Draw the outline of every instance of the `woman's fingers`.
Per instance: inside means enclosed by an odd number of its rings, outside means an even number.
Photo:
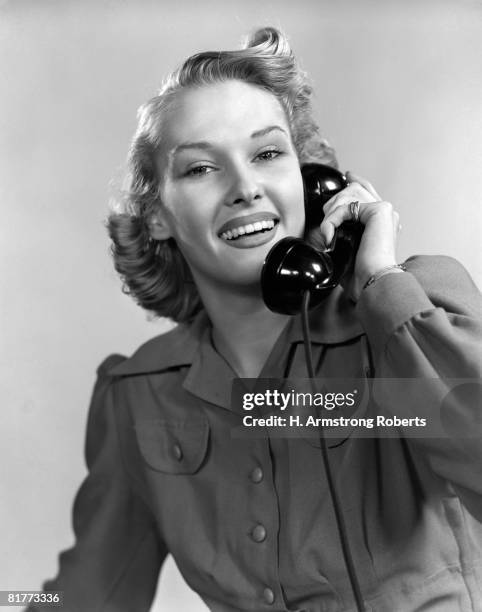
[[[329,200],[323,207],[324,215],[326,216],[330,214],[334,209],[351,201],[368,202],[375,202],[381,198],[376,198],[358,182],[353,182]]]
[[[325,213],[325,216],[320,226],[320,230],[322,239],[327,248],[329,248],[333,239],[335,231],[344,221],[352,220],[353,219],[350,207],[350,203],[357,200],[351,200],[348,202],[339,200],[329,211]],[[361,222],[361,210],[362,206],[366,206],[368,204],[359,204],[359,219]]]
[[[321,236],[327,246],[330,245],[334,235],[335,229],[345,221],[352,219],[352,215],[349,209],[349,204],[355,201],[359,202],[360,210],[360,221],[365,225],[367,212],[374,213],[373,207],[365,208],[369,204],[384,205],[389,203],[382,203],[379,195],[371,183],[362,177],[347,171],[346,175],[349,182],[347,186],[341,191],[330,199],[323,207],[324,215],[324,219],[320,227],[321,232]],[[365,212],[362,215],[362,207]]]
[[[381,201],[382,199],[371,183],[367,180],[349,171],[346,173],[346,177],[350,185],[353,181],[359,184],[367,191],[373,196],[376,201]]]
[[[328,249],[333,239],[335,231],[343,222],[353,220],[352,211],[350,205],[354,200],[345,197],[343,203],[340,199],[325,216],[320,226],[321,237]],[[382,215],[387,221],[391,219],[391,228],[394,239],[398,233],[399,223],[399,216],[397,212],[393,210],[391,203],[383,201],[371,202],[358,202],[359,220],[363,225],[367,225],[371,217],[375,215]]]
[[[396,264],[396,246],[397,236],[400,229],[399,216],[390,203],[382,200],[372,185],[366,180],[351,173],[347,173],[348,185],[325,204],[323,208],[324,217],[320,227],[320,235],[327,248],[331,246],[336,229],[344,222],[351,220],[357,220],[365,227],[357,253],[353,272],[341,281],[346,290],[356,301],[367,278],[385,267]]]

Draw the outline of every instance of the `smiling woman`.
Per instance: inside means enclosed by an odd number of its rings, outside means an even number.
[[[142,612],[150,609],[163,560],[171,553],[184,577],[213,612],[242,612],[268,610],[352,611],[356,610],[449,612],[482,611],[482,462],[480,437],[474,435],[480,408],[470,394],[456,392],[441,399],[436,383],[417,395],[409,380],[455,379],[480,377],[480,297],[467,273],[456,261],[442,257],[415,257],[398,266],[395,252],[399,215],[367,180],[348,172],[343,188],[324,204],[322,224],[314,230],[328,248],[339,225],[350,219],[364,226],[355,261],[337,286],[310,314],[315,382],[358,381],[352,423],[370,423],[379,412],[384,421],[414,422],[430,405],[432,418],[443,402],[454,428],[438,435],[355,435],[352,430],[330,444],[328,453],[345,518],[356,579],[342,547],[317,439],[276,435],[284,419],[252,417],[260,429],[257,436],[236,435],[243,427],[243,412],[230,395],[235,377],[281,380],[306,377],[300,319],[269,310],[262,299],[260,272],[270,249],[288,235],[299,239],[305,235],[305,201],[301,166],[315,161],[337,167],[333,151],[321,137],[311,115],[311,89],[282,34],[273,28],[260,29],[240,51],[202,53],[189,58],[142,109],[130,153],[125,197],[108,218],[115,265],[127,290],[143,308],[180,323],[175,329],[144,344],[129,359],[115,354],[101,363],[90,409],[86,448],[89,473],[73,505],[76,546],[60,555],[59,575],[44,588],[64,592],[64,611]],[[400,379],[400,390],[388,394],[383,381]],[[287,422],[292,407],[283,408]],[[368,393],[377,388],[376,402]]]
[[[291,230],[299,236],[303,223],[303,203],[300,164],[315,161],[337,166],[334,152],[320,135],[311,113],[311,88],[305,75],[297,68],[295,59],[286,41],[273,30],[265,29],[256,33],[240,51],[204,52],[189,58],[178,71],[168,77],[161,91],[140,109],[138,129],[133,141],[129,161],[131,173],[127,182],[126,197],[109,219],[110,234],[114,242],[114,256],[117,270],[124,277],[126,290],[133,295],[141,306],[179,322],[190,320],[201,308],[197,287],[190,282],[194,270],[185,263],[188,256],[174,239],[166,240],[167,232],[173,237],[175,215],[188,207],[187,197],[200,215],[219,201],[255,198],[257,205],[260,194],[250,192],[264,186],[255,184],[256,176],[265,176],[266,187],[274,188],[277,181],[284,178],[284,184],[279,186],[286,200],[293,201],[298,227]],[[236,202],[233,207],[218,210],[219,220],[224,225],[223,215],[229,216],[227,230],[231,229],[232,210],[244,210],[242,217],[252,213],[250,204]],[[272,200],[260,221],[279,221]],[[266,237],[253,237],[231,242],[233,247],[250,247],[249,242],[265,241]],[[236,253],[227,252],[226,270],[230,261],[243,266]],[[260,250],[255,255],[258,276],[263,257]],[[199,225],[194,228],[195,241],[203,240]],[[251,277],[246,270],[246,282],[253,282],[255,265],[251,264]],[[253,224],[247,219],[241,221],[241,228]],[[184,207],[172,206],[177,198]],[[268,193],[263,199],[263,206],[270,198]],[[211,248],[218,242],[211,238]],[[297,178],[291,186],[293,172]],[[294,188],[299,192],[292,198]]]
[[[259,280],[262,263],[275,239],[290,235],[302,236],[304,224],[303,187],[297,153],[291,140],[290,129],[283,107],[272,94],[236,79],[227,82],[208,85],[178,94],[175,108],[171,108],[156,163],[156,169],[161,180],[159,190],[159,206],[148,222],[152,238],[159,240],[173,239],[187,263],[204,304],[220,291],[224,285],[227,293],[234,295],[242,285],[244,291],[259,293]],[[243,258],[239,256],[238,248],[246,249]]]

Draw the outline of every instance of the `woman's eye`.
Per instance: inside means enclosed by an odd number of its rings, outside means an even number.
[[[271,150],[266,150],[262,152],[257,155],[257,159],[259,159],[263,161],[270,161],[274,159],[280,155],[281,153],[282,152],[276,149],[269,149]]]
[[[186,172],[186,176],[202,176],[208,174],[214,169],[210,166],[204,165],[199,165],[201,166],[197,166],[190,169]]]

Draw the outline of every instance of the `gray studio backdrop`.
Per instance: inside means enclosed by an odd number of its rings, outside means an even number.
[[[396,205],[401,215],[400,260],[414,253],[447,253],[462,261],[480,285],[482,270],[480,253],[482,169],[482,69],[481,2],[369,1],[238,1],[212,0],[179,2],[31,0],[0,1],[0,94],[1,322],[0,567],[0,589],[35,589],[56,571],[58,550],[72,545],[71,502],[85,471],[82,455],[86,412],[97,364],[110,352],[130,353],[142,342],[168,328],[166,321],[149,322],[143,312],[122,293],[108,256],[108,244],[103,226],[111,178],[119,175],[134,127],[136,108],[156,90],[163,76],[190,53],[209,48],[231,48],[255,26],[270,24],[282,27],[290,36],[293,47],[317,87],[316,111],[323,131],[337,149],[342,167],[368,177],[382,195]],[[172,561],[166,563],[154,609],[194,612],[207,609],[183,583]]]

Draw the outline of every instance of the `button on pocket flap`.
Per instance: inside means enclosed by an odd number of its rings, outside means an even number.
[[[174,474],[193,474],[198,470],[206,454],[209,432],[209,425],[206,419],[197,418],[187,421],[166,421],[158,419],[136,422],[135,428],[140,450],[145,461],[152,468],[163,473]]]

